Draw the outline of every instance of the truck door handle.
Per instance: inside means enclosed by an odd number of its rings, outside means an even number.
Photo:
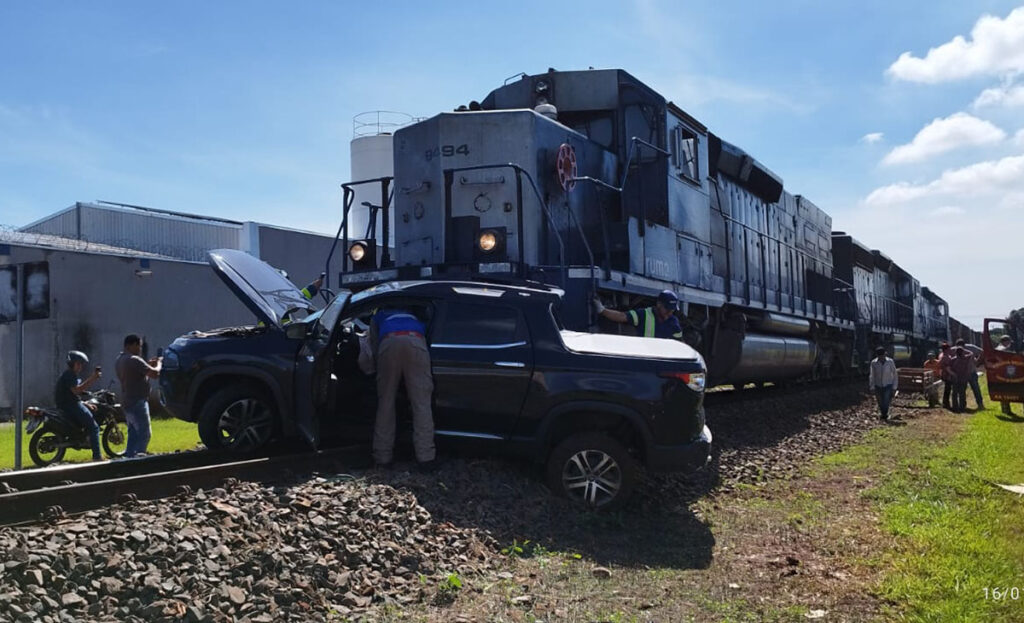
[[[525,368],[525,363],[521,362],[509,361],[495,361],[494,365],[499,367],[516,368]]]

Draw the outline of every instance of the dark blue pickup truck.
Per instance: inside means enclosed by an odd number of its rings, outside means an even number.
[[[711,434],[705,424],[703,401],[706,370],[702,357],[685,343],[669,340],[571,332],[561,328],[557,314],[563,293],[555,289],[450,281],[389,282],[355,294],[342,290],[317,311],[295,286],[267,264],[240,251],[222,250],[209,254],[212,267],[258,318],[258,324],[186,334],[166,348],[161,388],[166,406],[179,418],[197,423],[202,440],[211,449],[254,450],[282,437],[302,437],[314,448],[328,435],[368,435],[375,411],[375,381],[358,367],[359,341],[374,310],[382,305],[412,307],[426,320],[435,389],[433,409],[437,437],[495,445],[496,449],[545,464],[551,490],[592,507],[613,508],[622,505],[633,489],[639,465],[655,471],[694,471],[704,466],[710,457]]]

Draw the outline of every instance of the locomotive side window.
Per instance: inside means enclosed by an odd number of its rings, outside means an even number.
[[[699,181],[698,160],[698,136],[683,125],[678,125],[673,129],[672,144],[672,160],[678,174],[693,181]]]

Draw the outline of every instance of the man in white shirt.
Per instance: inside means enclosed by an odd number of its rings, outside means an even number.
[[[898,373],[893,359],[886,357],[885,347],[878,347],[875,352],[876,358],[871,361],[869,372],[869,387],[875,394],[878,401],[881,421],[889,421],[889,410],[892,399],[898,385]]]

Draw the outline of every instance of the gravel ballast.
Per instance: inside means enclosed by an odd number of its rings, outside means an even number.
[[[523,463],[482,457],[450,459],[436,474],[422,475],[401,469],[314,478],[283,486],[230,481],[220,488],[149,502],[136,502],[27,526],[0,529],[0,621],[309,621],[375,618],[381,609],[444,601],[453,591],[440,591],[452,577],[468,588],[500,571],[508,562],[504,550],[514,543],[528,554],[537,547],[576,553],[600,565],[659,565],[661,555],[679,557],[679,549],[709,551],[694,544],[713,540],[709,527],[684,509],[698,496],[726,494],[736,485],[792,476],[812,458],[858,441],[866,430],[882,425],[859,384],[833,388],[758,394],[756,401],[724,401],[709,407],[708,422],[715,436],[715,456],[708,470],[695,476],[659,475],[645,477],[630,509],[611,515],[578,512],[547,492],[534,469]]]

